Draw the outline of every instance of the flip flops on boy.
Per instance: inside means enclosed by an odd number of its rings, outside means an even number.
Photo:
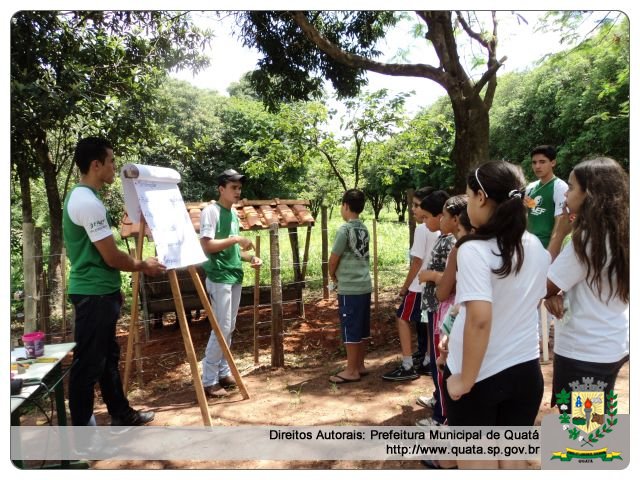
[[[339,385],[342,384],[359,382],[362,378],[352,379],[351,379],[344,377],[339,374],[335,374],[329,378],[329,382],[333,384]]]

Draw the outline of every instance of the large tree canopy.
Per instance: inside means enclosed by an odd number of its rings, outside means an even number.
[[[365,69],[387,75],[419,77],[436,82],[446,90],[453,109],[456,132],[451,156],[456,168],[456,186],[462,189],[467,170],[471,164],[487,160],[489,153],[489,114],[496,86],[496,73],[505,59],[498,61],[497,53],[498,35],[496,13],[490,12],[489,30],[482,29],[476,12],[428,11],[415,12],[425,39],[433,48],[438,59],[438,65],[419,63],[409,64],[380,62],[376,60],[380,55],[377,45],[391,27],[397,24],[400,14],[393,12],[378,12],[364,11],[342,12],[319,11],[307,12],[292,11],[288,12],[238,12],[238,16],[245,44],[257,48],[264,56],[251,78],[256,89],[272,107],[278,101],[293,99],[309,99],[322,89],[322,78],[328,79],[340,96],[354,96],[366,82]],[[484,51],[484,70],[481,75],[473,77],[461,62],[457,44],[462,33]]]
[[[62,199],[58,177],[63,173],[63,192],[72,168],[69,161],[75,141],[80,136],[101,134],[109,136],[118,146],[118,153],[134,151],[151,138],[156,125],[148,112],[155,99],[153,95],[170,68],[190,67],[197,70],[208,62],[201,52],[210,35],[192,27],[187,14],[174,12],[152,12],[132,11],[93,12],[20,11],[11,18],[11,160],[23,186],[27,186],[29,177],[43,177],[49,210],[50,240],[49,286],[53,297],[59,296],[59,264],[62,245]],[[29,208],[29,191],[22,189],[23,205]],[[63,146],[58,152],[51,147],[55,145]]]

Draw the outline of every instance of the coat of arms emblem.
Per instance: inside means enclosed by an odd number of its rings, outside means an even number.
[[[598,448],[595,444],[607,434],[613,431],[613,427],[617,424],[617,395],[611,390],[606,394],[607,383],[600,381],[594,383],[592,377],[583,377],[582,382],[578,381],[571,382],[569,386],[572,392],[568,392],[564,389],[556,395],[556,400],[561,412],[559,419],[564,431],[567,431],[570,440],[578,441],[580,447],[587,447]],[[569,462],[572,458],[593,458],[598,457],[605,461],[610,461],[614,459],[621,459],[619,451],[608,453],[606,447],[596,450],[583,451],[572,449],[567,449],[566,453],[555,452],[551,458]]]

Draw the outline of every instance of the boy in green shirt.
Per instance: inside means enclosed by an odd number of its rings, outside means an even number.
[[[533,149],[531,153],[532,167],[538,180],[529,184],[525,190],[526,197],[525,202],[528,208],[528,230],[539,238],[543,245],[550,253],[553,259],[559,254],[563,239],[555,234],[556,226],[562,215],[562,209],[568,187],[567,183],[555,176],[553,170],[556,165],[556,149],[549,145],[542,145]]]
[[[347,366],[343,371],[328,378],[331,383],[340,384],[360,381],[361,376],[366,374],[364,362],[366,348],[363,340],[370,338],[370,307],[372,287],[369,264],[369,232],[359,217],[365,206],[365,197],[362,191],[355,189],[345,191],[342,199],[341,214],[345,222],[337,232],[329,262],[329,276],[337,286],[342,337],[347,353]]]
[[[209,260],[203,264],[206,275],[206,286],[217,321],[228,345],[230,347],[241,297],[243,276],[242,261],[250,262],[252,267],[257,268],[262,264],[261,259],[247,252],[254,247],[251,240],[240,236],[240,226],[238,216],[232,205],[241,199],[241,190],[246,177],[232,169],[227,169],[218,176],[219,200],[202,209],[200,223],[200,239],[201,245]],[[230,373],[230,369],[214,332],[212,330],[205,352],[205,357],[202,363],[202,379],[206,397],[219,398],[231,395],[226,389],[235,387],[236,383]]]

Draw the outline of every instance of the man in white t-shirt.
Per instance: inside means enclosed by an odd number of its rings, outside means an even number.
[[[426,267],[431,251],[437,240],[439,233],[430,232],[424,224],[422,216],[419,212],[421,200],[434,191],[433,187],[422,187],[414,192],[412,200],[412,210],[418,224],[415,230],[413,244],[410,251],[411,261],[409,270],[399,293],[402,301],[397,311],[397,323],[402,355],[402,364],[397,368],[383,375],[383,379],[391,381],[404,381],[417,379],[420,374],[430,375],[429,365],[424,365],[424,359],[428,354],[428,332],[426,324],[421,323],[421,294],[422,288],[418,279],[419,272]],[[416,325],[418,347],[416,352],[412,354],[412,344],[410,322]]]

